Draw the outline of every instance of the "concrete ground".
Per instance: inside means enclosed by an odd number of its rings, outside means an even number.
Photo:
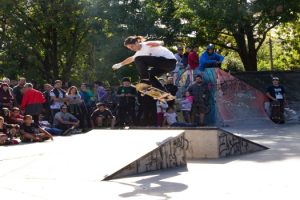
[[[15,146],[0,147],[0,191],[1,199],[23,200],[64,199],[171,199],[220,199],[225,200],[246,199],[276,199],[299,200],[298,188],[300,177],[300,124],[276,125],[260,123],[260,125],[252,126],[239,125],[234,128],[228,127],[226,129],[270,148],[269,150],[241,156],[215,160],[190,161],[186,168],[180,168],[145,174],[146,175],[107,181],[100,181],[105,174],[114,171],[115,166],[132,161],[133,157],[143,153],[142,149],[151,148],[148,141],[161,141],[160,134],[156,134],[154,140],[143,136],[136,138],[118,135],[116,141],[119,146],[111,147],[109,141],[109,135],[99,140],[99,132],[92,132],[85,134],[68,137],[56,137],[54,142],[50,142]],[[125,157],[127,151],[134,152]],[[159,129],[154,132],[159,133]]]

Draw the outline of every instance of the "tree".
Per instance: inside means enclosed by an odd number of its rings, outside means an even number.
[[[246,71],[257,71],[257,53],[266,38],[268,32],[275,27],[283,23],[293,21],[297,19],[297,14],[300,9],[300,1],[270,0],[225,0],[221,1],[211,0],[186,0],[190,10],[195,14],[184,20],[191,23],[186,23],[187,28],[184,29],[189,31],[195,36],[194,41],[202,44],[213,43],[221,47],[235,51],[239,54]]]

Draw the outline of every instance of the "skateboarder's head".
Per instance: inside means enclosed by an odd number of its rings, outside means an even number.
[[[137,51],[140,50],[141,46],[140,43],[145,41],[145,38],[141,36],[130,36],[126,38],[124,42],[124,46],[133,51]]]

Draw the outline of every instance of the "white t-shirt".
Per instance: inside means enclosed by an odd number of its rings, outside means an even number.
[[[60,109],[60,107],[65,103],[61,102],[54,101],[50,106],[51,109]],[[59,98],[63,98],[63,94],[59,89]],[[53,91],[50,92],[50,97],[55,97],[55,95]]]
[[[165,117],[168,124],[171,125],[177,122],[177,118],[176,120],[177,114],[175,112],[171,113],[166,112],[165,114],[164,112],[164,117]]]
[[[167,59],[176,59],[174,55],[171,51],[164,47],[163,46],[151,47],[147,45],[147,42],[142,42],[141,45],[141,49],[136,52],[133,57],[134,59],[139,56],[150,56],[159,57],[163,57]],[[147,41],[150,42],[152,41]]]

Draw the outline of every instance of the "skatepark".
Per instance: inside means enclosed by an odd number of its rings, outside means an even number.
[[[68,137],[55,137],[54,142],[48,141],[44,143],[26,144],[15,146],[0,146],[0,194],[7,199],[142,199],[229,199],[298,199],[297,187],[300,176],[299,172],[300,162],[300,125],[298,120],[289,121],[285,124],[275,124],[271,121],[263,110],[263,102],[262,93],[251,86],[220,70],[216,70],[215,76],[216,84],[215,90],[216,104],[216,125],[202,128],[176,129],[141,128],[116,130],[93,130],[85,134],[80,134]]]

